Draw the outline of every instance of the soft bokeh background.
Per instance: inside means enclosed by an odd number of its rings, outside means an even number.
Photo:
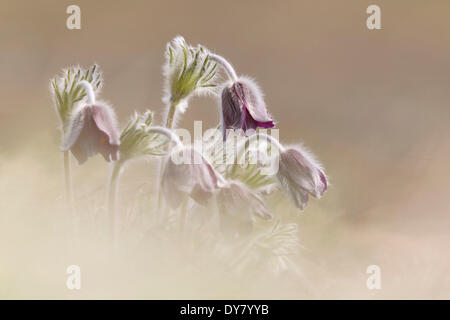
[[[450,2],[446,0],[424,1],[335,1],[331,0],[255,1],[47,1],[1,0],[0,6],[0,298],[401,298],[450,298],[450,127]],[[286,275],[268,280],[263,277],[247,284],[214,269],[202,274],[177,272],[176,264],[160,266],[153,252],[138,250],[119,257],[108,255],[101,243],[87,240],[74,245],[63,236],[66,232],[62,223],[63,175],[57,121],[48,88],[49,80],[64,67],[75,64],[87,67],[96,61],[104,71],[105,83],[101,97],[114,105],[122,124],[136,110],[152,109],[159,114],[163,111],[161,70],[165,43],[179,33],[191,44],[201,43],[231,60],[238,72],[255,77],[265,92],[268,105],[280,128],[280,139],[285,142],[303,141],[322,161],[333,185],[321,201],[313,200],[302,215],[289,215],[299,226],[304,253],[299,261],[305,271],[305,280],[299,281]],[[73,173],[78,207],[83,212],[102,205],[108,168],[99,156],[82,167],[75,166]],[[203,120],[204,128],[217,123],[216,101],[210,98],[194,98],[180,126],[192,129],[194,120]],[[152,193],[153,163],[135,165],[124,175],[123,188],[131,191],[144,183]],[[82,269],[82,291],[70,291],[65,288],[66,266],[78,263]],[[368,31],[365,24],[367,6],[377,3],[382,8],[382,30]],[[82,30],[66,30],[66,7],[74,2],[82,8]],[[382,273],[382,290],[370,291],[365,286],[367,265],[380,265]]]

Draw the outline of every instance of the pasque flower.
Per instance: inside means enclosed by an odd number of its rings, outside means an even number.
[[[300,146],[291,146],[285,147],[276,139],[272,136],[259,132],[255,134],[260,138],[267,139],[270,143],[270,148],[274,147],[278,152],[277,160],[278,164],[278,168],[276,175],[278,181],[285,192],[293,201],[300,210],[304,209],[308,202],[309,194],[319,199],[327,189],[328,183],[327,178],[322,167],[312,154],[304,148]]]
[[[223,118],[223,125],[224,129],[241,129],[244,131],[251,129],[256,129],[257,127],[268,128],[274,127],[274,123],[272,118],[268,112],[264,101],[262,92],[253,80],[245,77],[241,77],[235,82],[231,82],[223,88],[221,99],[221,106]]]
[[[226,138],[226,129],[240,129],[245,132],[251,129],[255,129],[259,127],[266,128],[274,127],[274,122],[271,116],[267,110],[262,91],[256,83],[250,78],[242,76],[238,76],[229,62],[222,57],[211,53],[211,58],[221,64],[226,71],[230,79],[223,87],[221,96],[220,105],[223,135],[224,141]]]
[[[90,83],[86,81],[81,81],[78,85],[83,87],[88,97],[87,104],[81,106],[73,111],[67,125],[67,129],[64,135],[62,149],[64,151],[70,150],[80,164],[84,163],[88,158],[98,153],[102,154],[106,161],[114,161],[119,159],[119,135],[116,118],[114,111],[111,107],[103,103],[96,103],[94,91]]]
[[[209,50],[204,47],[199,45],[194,47],[186,43],[183,37],[177,36],[167,44],[166,55],[166,61],[163,68],[163,72],[165,79],[164,94],[163,101],[166,105],[166,113],[164,119],[164,126],[170,130],[174,127],[178,117],[178,114],[183,113],[187,109],[189,98],[197,94],[213,92],[216,85],[215,80],[217,63],[211,60],[209,54]],[[159,163],[158,170],[158,186],[161,186],[162,163]],[[158,206],[162,198],[160,189],[157,190]]]
[[[217,189],[225,185],[224,180],[209,162],[197,151],[191,147],[177,147],[172,153],[167,160],[162,178],[162,191],[169,204],[173,208],[177,208],[181,203],[184,198],[188,196],[200,204],[205,204]]]
[[[307,151],[300,147],[290,147],[288,148],[283,148],[280,152],[279,171],[278,169],[277,177],[287,193],[288,193],[298,208],[302,210],[304,209],[308,201],[308,193],[317,198],[320,198],[327,189],[328,183],[327,178],[320,164],[315,160],[314,156]]]
[[[57,114],[60,120],[60,124],[61,135],[64,141],[67,137],[67,133],[74,108],[86,97],[86,91],[78,84],[82,81],[86,81],[92,85],[91,88],[95,93],[101,90],[103,83],[103,77],[97,65],[94,65],[88,69],[84,69],[78,66],[65,69],[62,76],[58,76],[51,80],[50,88]],[[71,174],[70,155],[68,150],[63,152],[64,156],[65,193],[65,199],[74,218],[75,216],[75,210]],[[76,221],[74,224],[76,230]]]

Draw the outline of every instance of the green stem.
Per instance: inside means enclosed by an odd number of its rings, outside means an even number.
[[[168,114],[166,120],[166,125],[165,123],[166,128],[171,129],[172,129],[173,125],[174,118],[175,114],[176,107],[178,104],[178,102],[176,101],[172,101],[170,105]]]

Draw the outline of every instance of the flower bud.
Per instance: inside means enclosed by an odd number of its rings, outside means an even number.
[[[297,207],[302,211],[308,203],[308,193],[317,198],[320,198],[327,189],[327,179],[320,165],[311,154],[299,147],[291,147],[281,151],[280,154],[279,169],[277,175],[277,177],[287,193],[289,194]]]
[[[240,77],[239,79],[230,83],[223,88],[221,99],[222,123],[223,132],[225,137],[226,129],[241,129],[245,132],[251,129],[255,129],[259,127],[266,128],[271,128],[275,126],[272,118],[268,112],[261,89],[256,84],[253,80],[245,77]]]

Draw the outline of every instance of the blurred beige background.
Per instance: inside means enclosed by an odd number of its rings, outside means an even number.
[[[336,1],[330,0],[260,1],[23,1],[1,0],[0,7],[0,296],[4,298],[169,297],[370,298],[450,298],[450,203],[449,199],[450,183],[450,2],[445,0],[425,1],[402,0],[392,1]],[[273,292],[230,288],[212,293],[196,287],[158,293],[130,288],[119,293],[93,286],[81,296],[58,287],[65,279],[66,256],[55,245],[52,235],[56,227],[53,221],[63,194],[62,166],[56,118],[48,88],[49,79],[64,67],[75,64],[89,66],[96,61],[104,71],[105,82],[102,98],[114,104],[122,125],[134,110],[141,111],[149,107],[159,114],[163,111],[161,66],[164,61],[165,43],[179,33],[193,44],[200,43],[229,59],[240,73],[254,77],[265,91],[267,104],[280,129],[280,139],[291,144],[301,140],[322,160],[332,184],[323,200],[312,202],[298,219],[302,244],[312,252],[310,259],[328,271],[309,280],[319,288],[316,294],[305,293],[293,284]],[[73,169],[79,206],[93,206],[82,197],[103,188],[108,169],[99,157]],[[194,120],[203,119],[205,128],[217,122],[216,101],[209,98],[194,98],[180,126],[192,129]],[[371,264],[381,265],[383,275],[383,289],[376,292],[365,289],[365,268]],[[366,27],[366,7],[371,4],[381,5],[382,30],[369,31]],[[66,9],[71,3],[81,6],[82,29],[71,31],[66,28]],[[136,185],[149,179],[142,166],[131,171],[124,180]]]

